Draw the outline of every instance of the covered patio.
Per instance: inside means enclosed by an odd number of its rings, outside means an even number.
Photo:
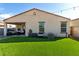
[[[24,25],[27,23],[23,22],[5,22],[4,25],[4,36],[6,36],[10,35],[8,36],[13,35],[25,35],[25,30],[26,26]],[[14,25],[16,26],[10,28],[7,26],[11,24],[11,25],[13,24]]]

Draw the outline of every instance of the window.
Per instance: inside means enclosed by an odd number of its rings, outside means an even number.
[[[61,33],[66,33],[67,29],[67,22],[61,22]]]
[[[39,22],[39,34],[43,34],[44,32],[44,23],[46,22]]]

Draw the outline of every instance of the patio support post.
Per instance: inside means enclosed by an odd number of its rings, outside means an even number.
[[[28,25],[29,24],[25,23],[25,36],[28,36]]]
[[[8,24],[4,23],[4,36],[7,36],[7,25]]]

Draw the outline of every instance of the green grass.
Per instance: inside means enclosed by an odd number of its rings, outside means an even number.
[[[79,56],[79,42],[75,40],[70,39],[72,38],[55,38],[54,41],[53,40],[49,40],[46,38],[37,38],[23,37],[11,37],[13,38],[9,38],[1,40],[0,41],[0,55],[9,56]],[[55,40],[56,39],[56,42]]]

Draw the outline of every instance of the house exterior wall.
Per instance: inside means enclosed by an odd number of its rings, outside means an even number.
[[[71,20],[70,25],[71,26],[75,27],[79,26],[79,19],[75,19],[77,20]]]
[[[29,29],[32,29],[33,33],[39,33],[39,23],[40,21],[44,21],[45,23],[45,36],[47,33],[51,33],[50,32],[54,34],[59,37],[65,37],[66,35],[66,33],[61,33],[61,21],[67,21],[67,33],[70,34],[70,21],[68,19],[54,15],[49,14],[38,10],[32,10],[26,13],[24,13],[22,14],[9,19],[5,20],[6,23],[11,23],[20,22],[18,23],[23,22],[25,22],[26,26],[26,37],[28,35]],[[37,15],[33,15],[34,11],[36,14]]]
[[[73,36],[75,37],[79,37],[79,19],[75,19],[77,20],[73,20],[70,22],[70,26],[73,27]]]

